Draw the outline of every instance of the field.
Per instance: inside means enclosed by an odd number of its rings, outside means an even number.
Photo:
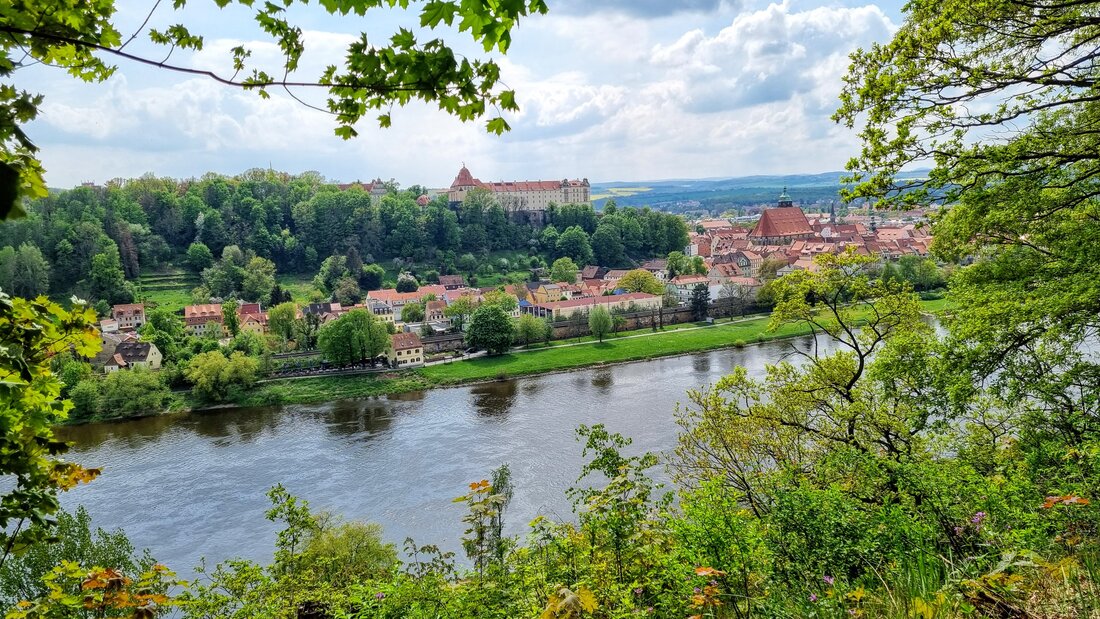
[[[141,275],[136,284],[138,295],[138,300],[171,310],[177,310],[191,303],[191,290],[200,284],[198,277],[193,273],[175,267],[161,271],[146,273]]]
[[[591,195],[591,200],[600,200],[608,198],[620,198],[629,197],[652,191],[652,188],[647,186],[639,186],[635,187],[607,187],[603,192]]]

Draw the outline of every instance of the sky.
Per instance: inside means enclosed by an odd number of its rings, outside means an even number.
[[[850,51],[889,39],[902,21],[899,2],[785,0],[780,3],[745,0],[548,0],[549,14],[525,18],[515,30],[508,55],[493,54],[502,67],[502,81],[516,91],[521,111],[505,115],[513,130],[501,137],[485,133],[483,122],[466,123],[420,103],[393,110],[393,127],[381,130],[369,116],[358,124],[359,137],[346,141],[333,135],[334,117],[301,104],[274,90],[269,100],[210,80],[118,60],[116,74],[106,82],[86,85],[56,68],[32,65],[15,73],[17,86],[45,95],[40,115],[27,129],[40,150],[51,188],[146,174],[190,179],[211,172],[230,175],[261,166],[289,172],[316,171],[335,181],[394,179],[403,186],[447,187],[463,163],[482,181],[584,178],[599,182],[839,171],[859,147],[854,132],[831,122]],[[193,0],[178,12],[162,1],[148,24],[157,28],[180,22],[206,40],[202,52],[172,54],[172,63],[230,74],[230,48],[241,43],[252,50],[255,66],[277,68],[279,52],[255,25],[245,7],[216,8],[212,0]],[[360,17],[333,17],[314,4],[292,9],[290,19],[305,31],[306,54],[295,79],[314,80],[325,65],[340,62],[347,44],[365,32],[370,40],[384,40],[400,26],[415,27],[416,13],[379,9]],[[119,0],[116,24],[125,37],[137,29],[156,0]],[[436,33],[463,54],[487,57],[466,35],[444,30]],[[126,51],[160,59],[166,52],[138,38]],[[300,91],[300,98],[323,107],[323,92]]]

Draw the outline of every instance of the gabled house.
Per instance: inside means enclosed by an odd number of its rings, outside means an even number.
[[[192,335],[204,336],[210,328],[216,329],[216,334],[219,338],[224,336],[222,304],[199,304],[184,307],[184,316],[185,329]]]
[[[391,366],[399,368],[422,365],[424,361],[423,346],[418,334],[410,332],[392,334],[390,347],[386,354]]]
[[[127,341],[118,344],[113,352],[107,360],[103,367],[105,373],[110,373],[121,370],[143,367],[152,370],[160,369],[162,361],[162,355],[155,345],[150,342]]]
[[[142,326],[146,321],[144,304],[139,303],[137,304],[120,304],[112,307],[112,317],[118,324],[118,329],[126,331],[135,330]]]
[[[451,290],[464,287],[467,285],[465,277],[460,274],[456,275],[439,275],[439,285],[443,286],[446,290]]]

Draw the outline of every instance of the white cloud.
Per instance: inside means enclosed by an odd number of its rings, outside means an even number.
[[[522,112],[508,117],[514,131],[500,139],[485,133],[483,122],[464,123],[419,103],[393,112],[393,129],[378,130],[370,117],[359,125],[361,137],[345,142],[333,136],[334,118],[301,105],[275,89],[270,100],[205,79],[121,65],[120,75],[103,85],[72,85],[71,80],[48,72],[36,87],[48,95],[41,118],[31,132],[42,148],[51,184],[59,186],[147,172],[176,176],[198,175],[208,170],[227,173],[270,164],[289,171],[317,170],[333,179],[396,178],[403,183],[448,184],[463,161],[483,180],[586,176],[594,180],[693,177],[837,169],[856,148],[855,138],[829,120],[852,49],[891,36],[895,24],[876,6],[793,9],[789,2],[737,13],[728,1],[713,13],[673,11],[651,19],[646,11],[615,11],[583,16],[567,13],[524,21],[509,56],[500,60],[504,83],[516,90]],[[301,77],[314,78],[327,63],[339,62],[353,35],[308,29]],[[229,49],[239,42],[216,37],[200,53],[176,59],[202,69],[231,74]],[[281,64],[281,52],[271,43],[252,41],[252,65],[271,71]],[[323,91],[295,91],[311,103],[324,106]],[[94,152],[110,153],[87,165],[78,163]]]

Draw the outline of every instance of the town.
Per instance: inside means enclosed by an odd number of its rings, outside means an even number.
[[[375,346],[370,356],[327,355],[311,336],[299,337],[285,322],[272,331],[268,311],[258,302],[188,304],[179,311],[186,334],[225,343],[243,333],[282,340],[265,375],[271,377],[325,374],[353,366],[362,372],[410,368],[464,357],[490,347],[470,335],[477,307],[496,306],[514,323],[524,323],[524,331],[492,352],[501,352],[509,347],[589,333],[589,317],[597,307],[612,316],[612,330],[679,323],[770,309],[759,297],[766,283],[797,270],[816,270],[815,256],[849,251],[876,257],[885,265],[906,257],[926,262],[930,243],[923,211],[892,212],[890,219],[864,214],[815,213],[808,215],[783,191],[774,205],[762,208],[758,220],[747,225],[715,217],[688,222],[688,245],[664,257],[645,260],[632,269],[590,264],[576,265],[570,257],[559,258],[548,268],[532,267],[527,282],[475,287],[462,274],[440,275],[422,284],[403,272],[398,286],[367,291],[361,302],[317,301],[292,305],[294,321],[316,332],[357,310],[386,327],[387,342]],[[487,190],[496,204],[506,204],[508,215],[543,226],[549,213],[563,200],[589,201],[587,180],[483,183],[462,167],[449,190],[434,193],[446,196],[449,208],[459,210],[472,190]],[[104,350],[92,361],[104,373],[136,368],[160,369],[164,355],[140,334],[146,309],[143,303],[116,304],[100,323]],[[383,183],[379,179],[369,184],[340,184],[341,191],[363,190],[376,202],[387,193]],[[416,199],[423,208],[433,198],[426,192]],[[917,287],[934,288],[939,284],[912,281]]]

